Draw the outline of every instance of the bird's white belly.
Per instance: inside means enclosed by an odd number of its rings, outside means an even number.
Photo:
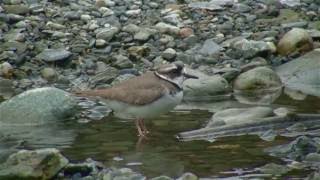
[[[127,119],[148,118],[150,118],[155,117],[168,112],[171,110],[181,102],[183,97],[183,91],[182,91],[170,96],[169,92],[163,96],[159,99],[155,101],[150,104],[142,105],[129,105],[129,104],[117,101],[111,101],[109,100],[106,102],[108,105],[113,111],[115,116],[120,118]]]

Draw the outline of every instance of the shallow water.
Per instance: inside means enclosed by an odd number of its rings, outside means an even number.
[[[247,173],[255,168],[271,162],[282,163],[281,160],[270,156],[264,152],[265,148],[288,142],[291,140],[283,137],[277,137],[275,141],[271,142],[262,141],[258,136],[245,136],[222,138],[214,142],[202,141],[180,142],[174,137],[177,133],[200,128],[205,126],[212,113],[210,113],[228,107],[245,107],[246,105],[232,101],[223,101],[203,106],[212,107],[211,112],[207,110],[182,110],[193,105],[180,105],[177,110],[161,117],[146,122],[147,127],[151,132],[147,139],[139,139],[136,134],[136,130],[133,122],[120,120],[115,118],[107,117],[101,120],[97,120],[86,123],[79,123],[74,120],[69,120],[60,124],[50,125],[50,127],[38,127],[38,132],[31,130],[26,130],[22,133],[3,138],[0,150],[27,148],[29,149],[47,147],[56,147],[62,150],[64,155],[74,162],[82,161],[90,157],[95,160],[100,161],[108,166],[123,167],[128,167],[142,173],[148,177],[153,177],[161,175],[167,175],[173,177],[177,177],[184,172],[192,172],[201,177],[225,177],[242,175]],[[284,95],[272,104],[273,107],[287,107],[298,112],[320,113],[320,102],[319,98],[309,97],[303,101],[295,101]],[[300,172],[295,175],[289,175],[298,177],[305,172]],[[26,134],[32,134],[27,137]]]
[[[257,137],[253,136],[249,136],[228,138],[212,143],[204,141],[180,142],[174,136],[179,132],[198,128],[204,125],[211,114],[205,111],[177,111],[146,123],[151,132],[149,139],[139,141],[139,137],[136,136],[136,131],[133,122],[121,122],[116,119],[107,119],[100,121],[92,122],[88,124],[77,125],[78,135],[71,147],[63,150],[66,156],[74,160],[83,160],[89,156],[96,160],[103,161],[106,165],[122,167],[127,166],[143,173],[149,177],[161,175],[166,175],[175,177],[181,175],[184,171],[193,172],[202,177],[206,177],[214,175],[221,175],[220,172],[229,171],[235,168],[250,168],[265,164],[267,162],[277,162],[278,160],[269,156],[262,151],[262,148],[283,142],[281,139],[271,143],[263,142]]]

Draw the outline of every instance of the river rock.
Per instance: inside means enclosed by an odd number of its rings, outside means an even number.
[[[258,41],[243,39],[236,41],[231,45],[231,47],[233,50],[232,54],[230,54],[232,57],[237,58],[242,58],[240,57],[247,58],[252,58],[258,56],[265,56],[269,54],[274,53],[276,50],[275,45],[271,42]]]
[[[166,176],[162,175],[162,176],[155,177],[150,179],[151,180],[175,180],[173,178]]]
[[[55,88],[47,87],[42,88],[38,88],[26,91],[0,104],[0,123],[8,125],[37,125],[58,120],[62,120],[74,114],[76,106],[74,100],[70,94],[62,90]]]
[[[99,29],[96,31],[96,38],[99,39],[103,39],[107,41],[110,41],[115,35],[115,34],[119,32],[119,28],[111,26],[110,27]]]
[[[207,39],[204,43],[199,52],[204,55],[207,56],[211,56],[215,54],[220,52],[222,49],[222,47],[221,47],[211,39]]]
[[[304,160],[306,156],[310,153],[319,153],[320,151],[320,145],[319,141],[316,140],[306,136],[300,136],[289,144],[281,145],[267,149],[266,151],[270,153],[272,154],[270,155],[276,156],[282,158],[288,158],[293,160],[300,161]]]
[[[158,31],[159,30],[160,33],[167,33],[174,34],[178,35],[180,31],[180,28],[176,26],[164,23],[165,22],[159,22],[159,23],[155,25],[155,27]]]
[[[290,168],[284,165],[281,165],[273,163],[268,163],[270,164],[266,164],[266,165],[259,168],[256,168],[261,172],[266,174],[279,175],[277,176],[284,174],[285,174],[290,171]]]
[[[204,100],[211,96],[219,95],[224,94],[230,92],[230,88],[228,82],[222,77],[220,75],[210,76],[207,75],[198,71],[193,70],[189,70],[191,75],[192,74],[200,78],[198,79],[189,79],[184,82],[184,87],[183,85],[184,91],[184,99],[189,100]]]
[[[238,124],[245,123],[253,121],[256,121],[262,118],[268,117],[273,115],[273,109],[269,107],[264,107],[260,106],[262,107],[242,108],[233,108],[220,111],[219,111],[213,115],[207,126],[207,127],[211,127],[221,125],[225,125]]]
[[[37,59],[39,59],[43,60],[47,62],[52,62],[64,60],[68,58],[72,55],[72,53],[66,50],[62,49],[46,49],[36,56]]]
[[[116,66],[118,68],[122,69],[127,68],[131,68],[133,67],[133,63],[131,62],[129,58],[123,55],[119,54],[120,55],[117,55],[113,58],[116,59],[116,63],[115,61],[114,66]]]
[[[176,180],[198,180],[199,179],[195,174],[187,172],[188,173],[185,173],[180,177]]]
[[[175,58],[177,54],[176,50],[172,48],[170,48],[166,49],[166,50],[162,52],[162,57],[165,59],[169,61],[171,61]]]
[[[297,51],[302,52],[300,51],[305,52],[309,51],[313,49],[313,41],[307,30],[302,29],[298,28],[293,28],[293,29],[286,33],[280,40],[277,46],[277,50],[279,54],[284,56],[292,53]]]
[[[90,78],[90,82],[95,85],[98,84],[103,84],[110,83],[118,76],[119,72],[119,70],[115,68],[110,66],[106,66],[96,73],[96,75]]]
[[[6,13],[10,13],[15,14],[24,15],[28,13],[29,13],[30,10],[28,6],[21,4],[17,5],[7,5],[3,6],[4,9]]]
[[[4,77],[5,78],[11,78],[13,74],[13,68],[11,64],[7,62],[3,62],[5,63],[0,64],[0,76]]]
[[[0,77],[0,97],[4,97],[2,98],[6,99],[10,98],[13,94],[14,93],[13,82],[12,80],[6,79]]]
[[[49,81],[51,81],[56,80],[57,76],[57,72],[52,68],[45,68],[41,70],[41,74],[43,78]]]
[[[57,149],[53,149],[47,148],[49,149],[43,149],[31,151],[29,150],[22,150],[9,156],[9,158],[4,163],[0,165],[0,179],[27,179],[31,180],[40,179],[50,179],[54,177],[58,172],[68,164],[68,160],[63,156],[60,153]]]
[[[143,28],[143,30],[141,27],[141,30],[134,34],[134,39],[140,41],[147,41],[156,31],[152,29],[147,28]]]
[[[241,74],[235,79],[234,84],[234,89],[239,90],[258,90],[279,87],[282,85],[279,77],[274,71],[269,68],[265,67],[259,67],[252,69]]]
[[[205,2],[193,2],[188,5],[191,8],[197,9],[210,10],[222,10],[223,8],[223,7],[213,1],[208,2],[204,1]]]
[[[320,58],[319,60],[320,54],[320,49],[316,49],[308,53],[301,57],[295,59],[276,68],[277,73],[286,87],[292,90],[300,91],[306,94],[317,96],[320,96]]]

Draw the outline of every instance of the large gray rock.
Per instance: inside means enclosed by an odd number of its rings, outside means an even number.
[[[14,154],[10,155],[6,162],[0,165],[0,179],[26,179],[30,180],[37,179],[50,179],[56,175],[60,170],[68,164],[68,160],[63,156],[60,153],[57,149],[42,149],[33,151],[25,150],[21,150]]]
[[[227,125],[245,123],[258,120],[265,117],[272,116],[273,114],[273,109],[269,107],[253,107],[251,108],[232,108],[220,111],[214,114],[211,119],[207,126],[208,127],[210,127],[220,125]]]
[[[74,114],[76,105],[73,98],[66,92],[56,88],[46,87],[44,88],[39,88],[27,91],[12,98],[0,104],[0,123],[8,125],[38,125],[57,120],[61,120]]]
[[[219,75],[211,76],[206,75],[198,71],[191,70],[187,70],[192,74],[195,75],[200,78],[198,79],[189,79],[184,82],[184,99],[189,100],[202,100],[210,98],[210,96],[213,96],[225,94],[231,91],[228,82],[224,78]]]
[[[297,28],[293,28],[293,29],[286,33],[280,40],[277,46],[277,50],[279,54],[283,55],[287,55],[294,52],[299,51],[308,51],[312,49],[313,47],[313,42],[311,37],[307,31],[303,29]]]
[[[313,51],[308,53],[303,56],[293,60],[276,68],[276,72],[280,77],[285,86],[290,89],[303,92],[303,93],[316,96],[320,96],[320,57],[320,49],[316,49]]]
[[[282,85],[279,77],[274,71],[269,68],[265,67],[259,67],[252,69],[241,74],[235,79],[234,84],[234,89],[239,90],[256,90],[267,89],[276,87],[280,87]]]

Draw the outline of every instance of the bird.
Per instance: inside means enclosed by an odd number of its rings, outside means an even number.
[[[97,98],[106,104],[112,111],[114,116],[121,119],[134,119],[136,128],[138,132],[138,136],[146,136],[149,132],[144,123],[144,119],[150,119],[166,113],[175,108],[183,99],[183,82],[188,78],[198,79],[197,76],[187,73],[184,64],[180,61],[169,64],[165,64],[143,74],[117,84],[112,87],[103,89],[79,91],[75,92],[76,96],[87,97],[93,97]]]

